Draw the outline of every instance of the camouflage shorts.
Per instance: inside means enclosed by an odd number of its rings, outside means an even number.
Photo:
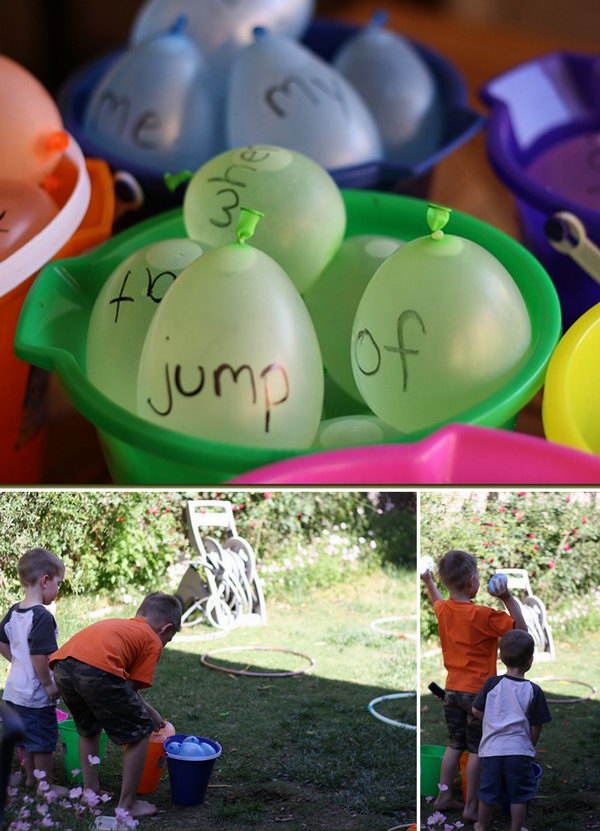
[[[78,733],[86,737],[97,735],[103,728],[112,741],[119,745],[129,744],[143,739],[153,731],[153,725],[141,698],[123,678],[69,657],[55,662],[53,668],[55,680],[62,697],[74,720]]]
[[[482,732],[482,721],[472,714],[472,708],[476,693],[446,690],[444,700],[444,711],[449,737],[448,747],[477,754]]]

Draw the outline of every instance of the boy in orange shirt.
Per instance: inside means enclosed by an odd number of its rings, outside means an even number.
[[[467,776],[467,799],[462,816],[473,823],[478,817],[477,793],[480,767],[478,749],[481,738],[481,723],[472,713],[473,700],[487,679],[496,674],[498,639],[506,632],[514,628],[528,630],[518,602],[507,589],[499,596],[508,613],[472,603],[480,587],[476,557],[463,551],[454,549],[447,552],[437,563],[439,576],[450,596],[445,600],[435,585],[430,570],[420,575],[425,584],[436,615],[444,662],[447,672],[444,701],[444,713],[450,739],[442,760],[440,779],[441,790],[434,806],[439,810],[464,807],[452,799],[452,786],[462,752],[468,751]]]
[[[101,729],[105,730],[111,740],[120,745],[125,745],[121,793],[118,806],[134,817],[151,815],[158,809],[150,803],[135,797],[145,761],[149,734],[164,725],[164,721],[157,711],[141,697],[138,690],[152,685],[154,671],[163,649],[181,627],[181,605],[175,596],[156,592],[145,597],[133,619],[106,619],[90,625],[76,634],[51,656],[50,662],[58,689],[73,717],[79,734],[81,768],[85,787],[98,792],[100,788],[97,766],[90,763],[89,757],[98,756]]]

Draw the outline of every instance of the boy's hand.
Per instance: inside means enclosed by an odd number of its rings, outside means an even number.
[[[421,556],[418,563],[419,572],[421,579],[426,580],[427,578],[431,578],[433,570],[435,566],[434,562],[432,557],[428,556]]]
[[[166,725],[166,721],[162,717],[148,702],[144,701],[144,705],[153,723],[153,726],[156,732],[161,729]]]
[[[60,696],[60,692],[57,686],[54,682],[50,681],[50,682],[43,684],[44,691],[45,691],[51,701],[57,700]]]

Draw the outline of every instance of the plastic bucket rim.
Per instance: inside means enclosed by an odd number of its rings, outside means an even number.
[[[297,455],[319,452],[317,448],[267,448],[236,445],[193,437],[150,422],[126,410],[105,396],[88,380],[82,367],[71,351],[63,346],[37,346],[23,338],[23,330],[27,328],[29,310],[34,308],[39,287],[57,269],[64,268],[68,272],[70,264],[83,271],[95,258],[115,256],[114,252],[125,248],[133,238],[180,218],[182,208],[174,208],[142,222],[107,241],[90,255],[56,261],[45,266],[25,301],[15,337],[15,350],[19,357],[51,371],[56,370],[62,378],[71,400],[80,412],[103,433],[145,451],[151,446],[153,455],[171,460],[174,454],[180,458],[200,457],[206,462],[228,465],[237,473]],[[543,375],[551,353],[560,337],[560,304],[551,280],[541,263],[517,241],[485,222],[458,211],[453,211],[452,217],[461,226],[455,230],[483,245],[481,236],[493,240],[493,249],[501,248],[508,259],[518,258],[520,278],[517,282],[522,294],[523,275],[526,269],[528,282],[534,277],[536,301],[543,297],[543,307],[537,311],[539,323],[526,360],[516,373],[493,395],[447,420],[407,435],[406,441],[416,441],[438,430],[450,421],[491,426],[506,423],[543,384]],[[405,195],[366,190],[341,190],[344,200],[367,205],[371,199],[402,212],[402,206],[417,205],[425,207],[426,202]],[[528,309],[531,319],[533,290],[531,288]],[[393,438],[381,443],[395,443]],[[241,455],[245,461],[240,465]]]

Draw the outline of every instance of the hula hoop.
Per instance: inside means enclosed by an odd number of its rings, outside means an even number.
[[[547,702],[559,704],[568,703],[580,703],[589,700],[595,696],[596,692],[596,688],[592,685],[575,679],[552,677],[543,677],[545,678],[533,679],[537,683],[549,682],[570,683],[585,687],[591,690],[591,694],[585,697],[564,699],[558,699],[546,698]]]
[[[416,696],[416,692],[405,692],[385,695],[375,698],[369,703],[367,708],[371,715],[384,722],[389,724],[411,730],[417,730],[416,726],[391,719],[377,712],[374,708],[374,705],[385,700],[406,698]]]
[[[416,639],[416,633],[408,633],[383,629],[378,625],[380,624],[392,621],[407,620],[417,620],[417,615],[399,615],[401,616],[383,617],[373,620],[370,624],[370,628],[377,633],[411,639]]]
[[[289,677],[304,674],[312,670],[316,664],[316,661],[303,653],[286,648],[282,648],[258,646],[232,646],[211,651],[203,654],[200,658],[200,662],[208,668],[242,676],[267,677]],[[274,672],[261,672],[233,669],[213,663],[207,660],[207,657],[218,653],[240,651],[259,651],[257,650],[283,652],[299,656],[308,661],[310,665],[303,669],[294,671]]]

